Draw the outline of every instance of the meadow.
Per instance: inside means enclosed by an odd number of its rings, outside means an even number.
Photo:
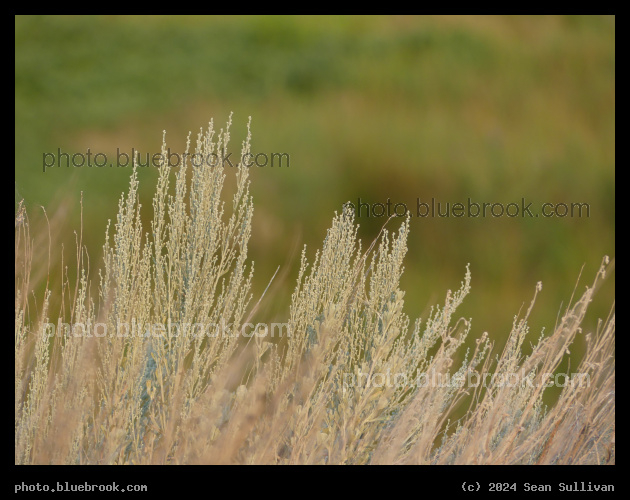
[[[16,463],[614,463],[614,17],[30,17],[16,16]],[[47,322],[123,324],[134,318],[144,325],[172,321],[246,324],[288,323],[292,336],[278,341],[187,339],[161,342],[141,339],[69,341],[46,335]],[[234,151],[245,138],[248,153],[287,154],[291,165],[225,169],[176,168],[42,167],[45,154],[100,152],[114,159],[116,151],[162,153],[163,130],[169,148],[183,153],[190,129],[191,151]],[[441,388],[369,386],[375,374],[397,373],[408,382],[432,370],[442,374],[518,373],[541,382],[548,373],[589,373],[590,387],[468,390],[449,384]],[[544,204],[588,203],[588,217],[416,217],[417,198],[451,203],[532,203],[532,212]],[[343,204],[360,200],[372,205],[391,201],[411,208],[411,218],[366,217]],[[216,135],[195,139],[212,117]],[[232,144],[221,131],[230,115]],[[71,414],[77,425],[60,429]]]

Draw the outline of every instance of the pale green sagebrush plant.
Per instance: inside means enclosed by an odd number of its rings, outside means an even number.
[[[88,256],[79,239],[74,292],[65,274],[57,316],[49,308],[52,291],[47,283],[35,315],[34,286],[29,280],[33,251],[28,218],[21,204],[16,219],[15,406],[15,463],[121,464],[250,463],[306,464],[311,463],[527,464],[532,463],[614,463],[614,312],[588,339],[587,352],[578,370],[591,377],[588,386],[568,385],[552,409],[543,407],[544,375],[555,371],[578,332],[598,280],[605,275],[606,258],[592,287],[568,310],[551,335],[541,338],[527,357],[521,353],[534,300],[523,318],[517,318],[502,355],[491,358],[492,345],[486,332],[476,341],[476,348],[457,364],[458,353],[471,329],[470,320],[452,318],[470,289],[470,271],[457,292],[448,292],[443,306],[433,309],[424,327],[418,319],[412,327],[403,309],[403,292],[399,289],[410,219],[405,220],[394,235],[385,230],[363,253],[352,210],[346,207],[337,215],[310,267],[304,250],[288,317],[289,336],[285,343],[265,342],[255,335],[255,341],[240,342],[242,335],[195,336],[191,334],[106,336],[57,335],[50,339],[48,323],[83,323],[90,332],[99,324],[109,332],[134,324],[141,333],[151,324],[230,324],[237,335],[255,312],[255,307],[247,314],[253,267],[248,268],[247,249],[253,212],[247,167],[236,166],[236,190],[227,209],[221,195],[226,174],[223,167],[203,164],[190,170],[185,162],[175,176],[174,194],[169,195],[169,168],[161,168],[153,201],[153,219],[148,233],[141,224],[137,172],[134,168],[127,196],[121,197],[112,240],[107,231],[97,304],[92,300]],[[225,130],[200,132],[194,150],[204,158],[228,152],[230,119]],[[490,372],[498,376],[519,373],[529,384],[469,388],[461,381]],[[447,384],[411,384],[422,374],[449,376]],[[464,416],[451,423],[452,411],[462,402],[470,406]],[[250,153],[249,131],[240,154]],[[386,375],[408,383],[383,383]]]

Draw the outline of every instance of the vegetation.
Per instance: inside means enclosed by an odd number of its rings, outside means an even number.
[[[330,215],[346,201],[403,202],[415,212],[417,198],[451,202],[513,202],[590,203],[590,217],[538,218],[411,218],[408,240],[409,252],[401,282],[410,316],[425,315],[429,307],[441,303],[439,292],[458,283],[468,262],[478,287],[459,308],[461,313],[504,345],[515,313],[529,297],[533,283],[542,280],[546,286],[530,323],[533,331],[552,328],[582,265],[586,276],[595,275],[602,255],[615,256],[615,16],[15,16],[15,149],[16,205],[22,198],[32,215],[59,200],[68,204],[59,236],[67,249],[74,243],[71,229],[79,227],[79,192],[84,194],[82,242],[95,251],[101,247],[103,228],[116,209],[118,196],[127,186],[131,168],[53,168],[42,171],[42,153],[93,151],[115,157],[117,151],[160,152],[156,139],[166,127],[172,150],[184,151],[187,131],[214,116],[222,122],[234,110],[234,134],[244,138],[248,114],[254,116],[255,153],[288,153],[291,167],[250,169],[257,222],[252,229],[249,254],[257,265],[252,291],[259,298],[278,265],[282,267],[258,309],[266,321],[284,321],[297,275],[301,247],[317,248],[330,223]],[[614,273],[599,291],[583,321],[593,330],[614,299]],[[357,216],[363,240],[373,241],[386,219]],[[585,341],[579,336],[569,358],[574,366],[584,353]],[[138,169],[141,182],[157,182],[157,169]],[[150,208],[152,190],[140,191],[140,203]],[[140,216],[149,228],[150,214]]]
[[[527,311],[516,317],[506,344],[500,354],[489,334],[481,333],[467,353],[463,342],[472,330],[470,319],[456,319],[456,311],[472,288],[469,268],[458,291],[447,291],[443,304],[412,324],[403,310],[405,293],[399,288],[410,225],[407,217],[393,233],[385,226],[366,250],[359,239],[354,213],[347,205],[335,216],[320,250],[310,262],[305,248],[287,318],[288,336],[272,339],[262,323],[253,332],[245,328],[256,317],[259,301],[251,305],[253,268],[248,256],[253,210],[248,167],[185,166],[178,169],[172,186],[171,168],[160,168],[148,226],[143,223],[138,170],[134,167],[127,193],[119,199],[117,219],[106,235],[97,288],[90,280],[92,262],[78,232],[75,273],[50,260],[54,220],[34,229],[22,202],[18,206],[15,224],[15,462],[21,464],[189,464],[193,463],[350,464],[406,463],[433,464],[615,464],[615,410],[614,307],[593,332],[581,332],[586,310],[610,263],[605,258],[592,284],[568,306],[551,333],[541,335],[526,354],[524,347],[536,293]],[[587,383],[565,383],[555,404],[546,406],[542,398],[577,336],[585,336],[586,352],[575,372],[587,376]],[[195,152],[205,155],[227,151],[231,124],[217,132],[212,124],[197,136]],[[174,334],[153,325],[230,325],[231,335],[205,334],[182,328]],[[38,272],[36,255],[49,240],[45,272]],[[515,383],[472,384],[487,374]],[[229,176],[233,187],[232,199],[221,196]],[[251,151],[250,133],[242,143],[242,155]],[[123,327],[136,324],[135,332]]]

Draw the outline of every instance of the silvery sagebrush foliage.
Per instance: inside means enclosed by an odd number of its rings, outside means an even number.
[[[362,247],[352,209],[347,205],[334,218],[322,246],[310,264],[304,249],[288,316],[289,336],[284,342],[267,342],[255,335],[245,342],[242,329],[256,310],[249,309],[253,268],[246,257],[253,213],[247,167],[240,164],[234,169],[203,163],[192,168],[184,162],[171,188],[170,168],[161,168],[153,201],[153,217],[148,230],[142,225],[138,173],[134,166],[128,192],[121,197],[112,236],[108,226],[96,298],[92,294],[88,254],[78,237],[74,284],[65,272],[60,293],[45,284],[30,282],[34,248],[28,217],[22,203],[16,213],[15,406],[15,462],[77,464],[306,463],[527,464],[614,463],[614,308],[595,333],[588,333],[586,354],[577,370],[590,376],[588,386],[567,385],[551,409],[543,405],[544,376],[557,369],[577,334],[592,296],[609,263],[606,257],[593,284],[566,312],[551,334],[542,335],[527,357],[521,348],[529,330],[527,323],[541,283],[525,316],[516,318],[502,354],[493,354],[493,344],[485,331],[475,342],[473,351],[461,352],[471,329],[471,319],[455,319],[456,310],[470,291],[470,269],[456,292],[448,291],[442,306],[433,308],[424,324],[418,319],[412,324],[403,310],[404,292],[399,289],[410,219],[406,218],[393,233],[385,228],[365,251]],[[230,139],[231,115],[225,128],[216,132],[213,122],[196,137],[195,154],[226,155]],[[176,335],[132,334],[158,326],[199,324],[230,325],[233,335],[195,335],[181,328]],[[86,332],[100,328],[129,335],[49,335],[50,323],[84,324]],[[490,373],[498,377],[519,373],[526,384],[469,387],[464,381]],[[236,172],[235,192],[227,206],[221,195],[228,170]],[[51,294],[59,293],[59,312],[50,310]],[[250,126],[240,156],[251,152]],[[454,410],[464,405],[469,409],[451,422]],[[43,289],[41,302],[34,301],[36,285]],[[436,375],[447,383],[429,383]],[[162,155],[168,153],[164,133]]]

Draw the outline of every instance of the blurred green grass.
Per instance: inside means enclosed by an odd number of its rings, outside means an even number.
[[[531,323],[535,338],[543,326],[552,329],[562,303],[566,306],[582,265],[586,264],[579,290],[592,278],[604,254],[614,257],[615,143],[615,19],[610,17],[275,17],[164,17],[16,16],[16,119],[15,170],[16,192],[32,208],[50,205],[57,196],[74,199],[74,217],[68,221],[67,234],[78,225],[79,192],[84,191],[84,240],[97,259],[108,218],[115,218],[118,197],[127,187],[130,169],[52,169],[42,173],[42,153],[55,151],[116,153],[116,149],[158,153],[164,128],[171,148],[182,152],[189,129],[195,133],[212,118],[220,128],[234,110],[233,147],[236,153],[244,134],[248,115],[252,115],[253,151],[289,153],[291,167],[251,169],[255,209],[251,256],[256,262],[255,301],[278,265],[283,269],[265,299],[261,314],[271,320],[286,315],[301,246],[308,243],[310,257],[320,245],[333,214],[345,201],[404,202],[414,211],[417,197],[445,202],[519,202],[524,197],[536,207],[545,202],[589,202],[591,218],[413,219],[403,282],[407,313],[415,318],[459,284],[470,261],[474,286],[460,313],[473,319],[473,332],[489,331],[495,339],[504,339],[518,310],[531,299],[537,280],[544,283]],[[593,326],[597,317],[606,316],[614,296],[614,274],[598,295],[586,324]],[[144,216],[149,219],[155,172],[146,171],[140,177]],[[360,218],[360,237],[368,244],[378,234],[385,218]]]

